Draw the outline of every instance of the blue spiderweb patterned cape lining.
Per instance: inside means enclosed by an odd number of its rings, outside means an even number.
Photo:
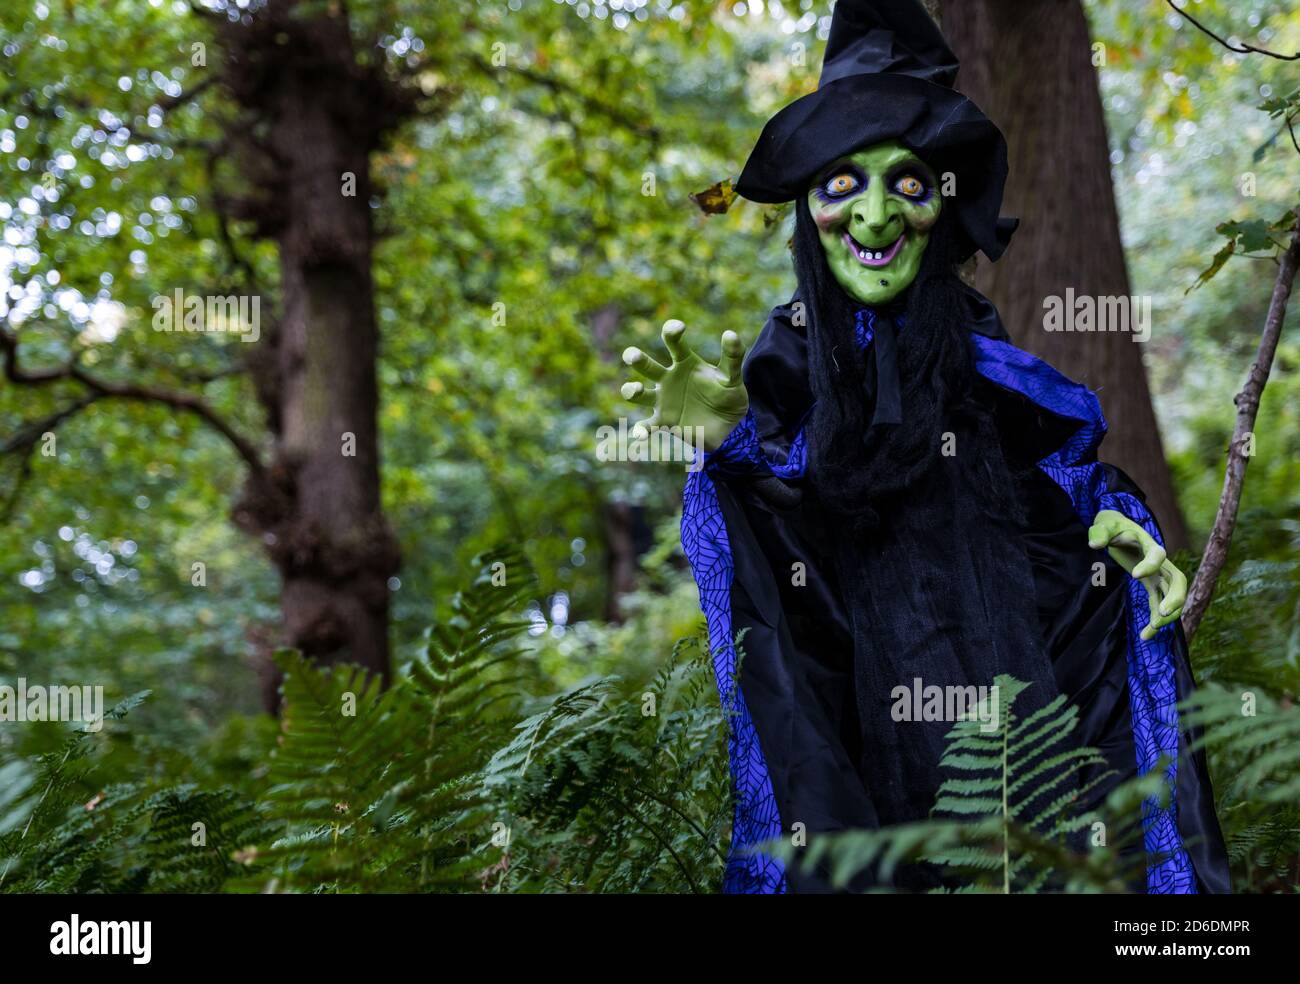
[[[723,891],[730,893],[778,893],[787,890],[783,863],[751,848],[782,836],[780,817],[755,725],[739,688],[730,602],[734,565],[717,489],[707,467],[718,462],[754,468],[787,480],[804,475],[807,451],[802,429],[795,438],[784,463],[772,462],[761,453],[754,416],[749,412],[718,449],[706,456],[706,468],[689,474],[684,492],[680,537],[699,589],[722,706],[730,721],[729,758],[735,797],[735,820]],[[1150,610],[1146,594],[1139,581],[1130,578],[1127,589],[1128,677],[1133,734],[1139,775],[1148,774],[1165,757],[1170,799],[1166,808],[1153,798],[1143,804],[1144,845],[1148,853],[1147,886],[1150,894],[1195,894],[1196,876],[1179,835],[1174,795],[1179,738],[1173,647],[1174,626],[1164,628],[1149,642],[1139,637]],[[1107,433],[1097,396],[1040,360],[1004,341],[973,333],[977,370],[987,379],[1060,416],[1079,421],[1080,426],[1061,448],[1038,463],[1040,468],[1067,493],[1082,523],[1088,527],[1099,510],[1112,509],[1138,523],[1159,543],[1162,537],[1147,507],[1131,494],[1109,491],[1101,464],[1087,460]],[[866,326],[859,320],[859,342],[865,346],[872,336],[869,311]]]

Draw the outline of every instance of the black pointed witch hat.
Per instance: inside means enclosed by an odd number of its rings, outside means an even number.
[[[737,193],[752,201],[770,203],[788,202],[804,194],[822,167],[867,145],[898,139],[940,174],[954,175],[955,193],[945,199],[945,207],[954,208],[970,254],[978,249],[994,260],[1003,252],[1017,221],[998,218],[1008,166],[1006,144],[1001,132],[969,99],[952,89],[959,65],[934,22],[916,0],[837,0],[818,89],[781,110],[766,125],[737,182]]]

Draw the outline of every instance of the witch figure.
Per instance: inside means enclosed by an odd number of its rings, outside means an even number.
[[[769,120],[739,179],[738,194],[757,203],[794,202],[796,293],[773,310],[747,357],[735,332],[725,332],[718,366],[693,353],[677,320],[663,326],[668,366],[633,348],[623,358],[642,381],[624,384],[623,397],[655,410],[641,425],[691,428],[705,461],[685,486],[681,535],[705,612],[721,698],[732,722],[729,752],[736,802],[726,892],[829,891],[828,873],[754,850],[768,841],[924,820],[942,780],[939,763],[951,721],[895,721],[896,689],[988,687],[1002,673],[1029,684],[1015,708],[1032,711],[1063,694],[1078,713],[1075,741],[1103,752],[1110,779],[1080,785],[1098,804],[1116,783],[1161,767],[1170,793],[1143,806],[1146,892],[1229,892],[1227,863],[1206,766],[1175,706],[1194,688],[1179,617],[1187,581],[1166,558],[1159,530],[1134,483],[1096,455],[1107,428],[1094,393],[1011,344],[991,303],[960,279],[957,267],[977,251],[996,261],[1017,223],[998,217],[1007,169],[1005,139],[975,105],[952,88],[958,65],[933,21],[914,0],[838,0],[818,88]],[[930,888],[934,874],[916,865],[901,888]]]

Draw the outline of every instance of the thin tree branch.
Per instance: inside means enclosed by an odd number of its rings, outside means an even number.
[[[219,81],[219,74],[211,73],[202,78],[193,86],[176,97],[164,96],[157,101],[159,108],[165,111],[173,110],[195,99],[206,90]]]
[[[74,362],[53,369],[25,370],[18,365],[16,336],[0,328],[0,350],[3,354],[5,375],[11,382],[27,385],[44,385],[60,380],[73,380],[86,388],[95,399],[108,398],[159,403],[194,414],[227,439],[256,475],[264,473],[264,466],[255,447],[215,411],[199,395],[134,384],[110,382],[91,375]]]
[[[24,370],[18,365],[17,344],[16,336],[0,327],[0,351],[3,355],[5,377],[11,382],[29,385],[42,385],[69,378],[68,366],[37,370]]]
[[[493,66],[479,54],[470,54],[468,59],[481,73],[494,78],[502,71],[512,74],[534,84],[548,89],[557,95],[568,95],[574,98],[590,113],[600,116],[632,132],[646,137],[653,143],[657,143],[661,137],[660,129],[652,124],[634,119],[620,108],[597,99],[564,80],[524,66],[511,65]]]
[[[35,446],[34,441],[23,453],[13,488],[0,509],[0,523],[8,523],[12,517],[25,485],[31,474],[31,461]]]
[[[1256,357],[1250,368],[1244,387],[1234,400],[1237,410],[1236,424],[1229,448],[1223,489],[1213,529],[1189,593],[1182,617],[1182,625],[1189,641],[1193,638],[1213,595],[1217,579],[1225,564],[1235,528],[1249,456],[1247,448],[1253,440],[1253,432],[1263,390],[1267,381],[1279,342],[1288,302],[1300,262],[1300,220],[1298,220],[1287,249],[1282,255]]]
[[[101,398],[96,394],[87,394],[68,406],[44,418],[33,422],[22,428],[0,447],[0,456],[20,452],[22,456],[14,486],[0,510],[0,521],[7,522],[12,516],[26,482],[30,478],[32,457],[36,447],[43,435],[54,430],[64,421]]]
[[[210,370],[175,370],[176,374],[182,381],[198,385],[204,385],[218,380],[247,374],[248,369],[247,365],[232,365]]]
[[[50,415],[25,426],[0,446],[0,455],[6,455],[22,449],[31,450],[45,433],[52,431],[65,420],[100,399],[102,395],[90,392],[68,406]]]
[[[142,402],[152,402],[159,403],[194,414],[227,439],[255,474],[260,474],[265,470],[256,448],[219,415],[200,397],[195,394],[161,389],[142,385],[113,383],[92,377],[75,365],[72,369],[72,376],[79,382],[106,397]]]
[[[1244,43],[1234,44],[1220,36],[1205,26],[1189,13],[1175,4],[1173,0],[1166,0],[1168,6],[1202,32],[1229,50],[1241,54],[1247,54],[1256,53],[1284,61],[1300,60],[1300,51],[1290,54],[1283,54],[1248,44]]]

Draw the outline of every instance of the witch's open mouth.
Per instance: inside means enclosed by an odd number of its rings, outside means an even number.
[[[870,249],[859,244],[849,233],[844,232],[844,241],[860,262],[869,267],[876,268],[886,266],[897,254],[905,241],[905,233],[901,234],[894,243],[884,249]]]

